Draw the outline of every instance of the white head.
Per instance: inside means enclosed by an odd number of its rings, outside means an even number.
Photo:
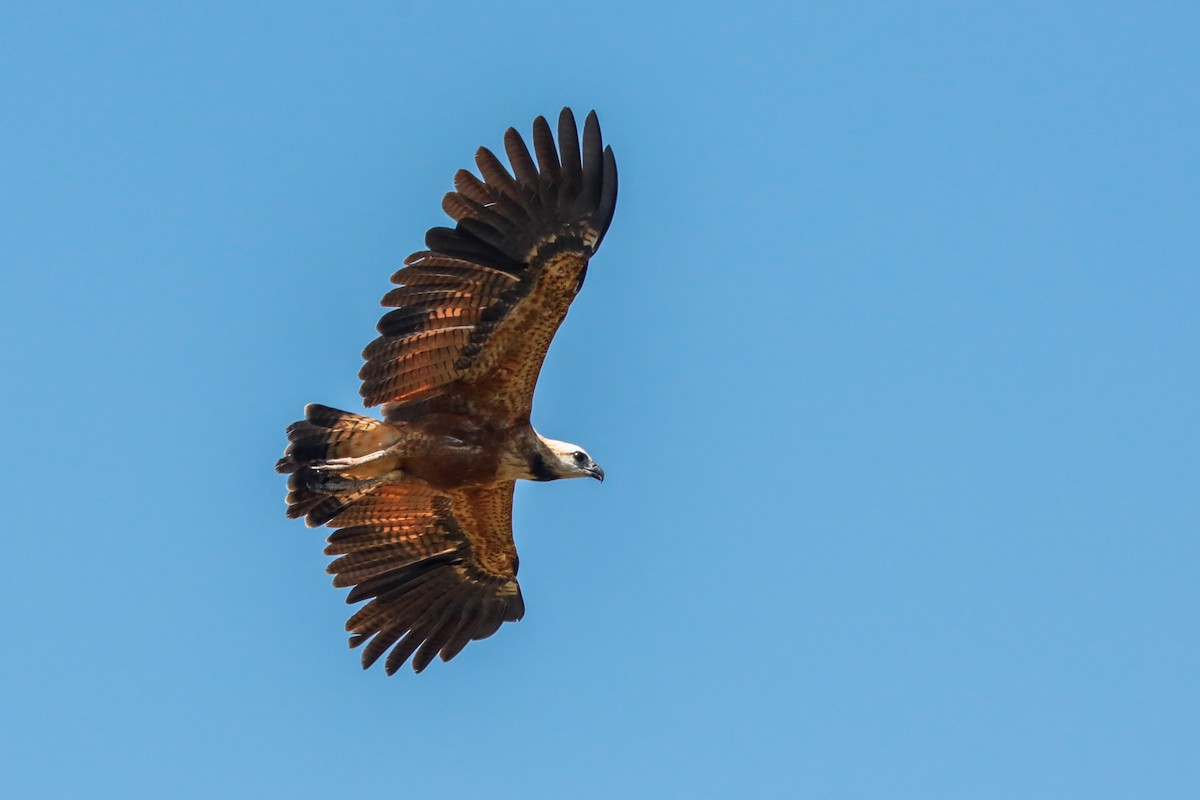
[[[531,469],[533,479],[543,481],[580,477],[589,477],[604,481],[604,471],[580,446],[569,443],[545,438],[539,435],[539,452],[535,457]]]

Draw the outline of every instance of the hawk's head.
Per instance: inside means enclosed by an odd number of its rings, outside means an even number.
[[[533,480],[545,481],[581,477],[589,477],[604,481],[604,471],[581,447],[570,443],[539,437],[539,452],[534,455],[531,470]]]

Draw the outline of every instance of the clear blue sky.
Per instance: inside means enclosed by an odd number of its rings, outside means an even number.
[[[2,601],[0,796],[15,798],[407,797],[636,798],[1200,798],[1200,166],[1200,8],[1194,3],[544,3],[150,4],[8,3],[0,15],[0,339],[3,356],[5,559]],[[362,672],[341,628],[349,610],[323,573],[322,534],[283,519],[283,479],[272,471],[287,425],[308,401],[357,409],[359,351],[371,339],[388,276],[442,218],[439,199],[476,148],[563,106],[597,110],[622,172],[617,218],[544,368],[534,419],[544,434],[584,444],[610,479],[520,486],[515,517],[527,618],[419,676]]]

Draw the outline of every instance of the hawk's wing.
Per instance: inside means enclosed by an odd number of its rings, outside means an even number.
[[[587,263],[604,236],[615,210],[617,175],[611,147],[604,147],[594,111],[586,118],[581,152],[574,116],[565,108],[559,117],[557,150],[547,122],[541,116],[533,123],[534,160],[517,131],[508,129],[504,143],[515,177],[484,147],[475,156],[483,181],[464,170],[455,175],[455,191],[446,195],[442,206],[457,223],[455,229],[433,228],[426,235],[427,250],[411,254],[391,280],[401,286],[383,297],[383,305],[397,308],[381,317],[378,327],[381,336],[365,348],[362,393],[368,406],[385,403],[384,417],[396,421],[434,410],[481,413],[513,421],[528,417],[538,373],[550,342],[584,278]]]
[[[330,535],[326,554],[340,556],[329,565],[336,586],[353,586],[346,602],[371,599],[346,622],[352,648],[366,643],[361,660],[366,669],[390,649],[384,668],[393,675],[411,655],[414,670],[420,672],[438,655],[448,662],[470,642],[493,635],[503,622],[520,620],[525,610],[516,577],[518,561],[511,531],[512,481],[488,487],[442,493],[417,485],[384,485],[340,513],[327,523],[340,529]]]

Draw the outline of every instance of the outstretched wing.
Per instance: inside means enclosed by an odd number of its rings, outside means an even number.
[[[401,286],[385,295],[381,304],[397,309],[384,315],[377,326],[381,335],[365,349],[361,391],[368,406],[384,403],[384,417],[395,422],[432,410],[482,413],[503,419],[528,418],[537,377],[548,347],[583,280],[589,259],[599,246],[614,214],[618,177],[611,147],[604,147],[594,111],[586,118],[581,152],[575,121],[570,109],[563,109],[558,122],[558,150],[546,119],[538,116],[533,125],[534,157],[518,133],[510,127],[505,136],[506,152],[514,174],[510,174],[492,152],[481,147],[475,158],[483,180],[462,169],[454,177],[456,191],[446,194],[442,207],[457,223],[456,228],[433,228],[426,234],[426,250],[412,254],[391,280]]]
[[[417,485],[385,485],[340,512],[327,524],[340,529],[329,536],[326,554],[338,556],[328,567],[337,587],[353,586],[346,602],[368,600],[346,623],[352,648],[364,645],[361,662],[366,669],[390,649],[384,667],[390,676],[411,657],[414,670],[420,673],[439,653],[444,662],[454,657],[471,641],[489,637],[505,622],[521,619],[525,609],[516,577],[518,564],[511,528],[513,482],[487,487],[442,493]]]

